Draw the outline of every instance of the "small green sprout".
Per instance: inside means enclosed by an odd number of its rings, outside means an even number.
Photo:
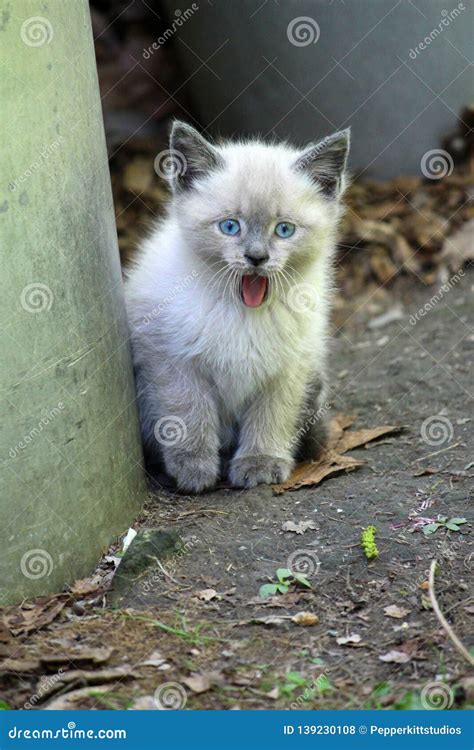
[[[361,539],[361,545],[365,555],[368,560],[378,557],[379,551],[376,545],[375,540],[376,527],[372,525],[362,530]]]
[[[467,522],[467,518],[459,518],[455,517],[448,520],[448,517],[439,516],[436,522],[424,525],[422,528],[424,534],[427,536],[436,532],[440,528],[444,528],[448,529],[452,531],[459,531],[461,525]]]
[[[291,585],[299,584],[311,589],[311,585],[307,578],[301,574],[297,573],[293,573],[290,569],[284,568],[280,568],[276,570],[276,581],[269,579],[271,583],[263,584],[259,590],[259,596],[262,598],[266,598],[275,595],[279,593],[283,594],[287,593]]]

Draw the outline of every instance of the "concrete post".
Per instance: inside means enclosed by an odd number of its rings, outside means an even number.
[[[0,603],[19,601],[23,597],[47,593],[90,573],[103,548],[131,522],[145,494],[144,480],[111,191],[88,3],[84,0],[17,0],[6,4],[0,18],[2,141],[0,152],[0,308]]]

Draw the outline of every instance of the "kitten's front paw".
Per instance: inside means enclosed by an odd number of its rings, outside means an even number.
[[[280,483],[286,481],[290,475],[293,465],[293,461],[284,458],[261,455],[253,455],[234,458],[230,463],[229,478],[232,484],[237,487],[241,487],[250,488],[262,483],[269,484]]]
[[[219,470],[219,462],[217,457],[206,458],[186,455],[184,453],[166,457],[165,462],[167,472],[174,478],[179,489],[184,492],[195,493],[199,493],[214,486],[218,480]]]

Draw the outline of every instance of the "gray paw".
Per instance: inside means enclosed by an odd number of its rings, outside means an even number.
[[[217,456],[208,458],[199,457],[182,454],[174,454],[165,457],[165,463],[167,472],[174,478],[179,489],[185,492],[198,493],[213,487],[216,483],[219,475],[219,461]]]
[[[285,458],[275,457],[263,455],[237,457],[231,461],[229,473],[229,478],[232,484],[237,487],[241,487],[250,488],[262,483],[269,484],[280,483],[288,479],[293,465],[292,461]]]

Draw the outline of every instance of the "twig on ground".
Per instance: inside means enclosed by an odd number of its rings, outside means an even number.
[[[162,573],[170,580],[174,583],[178,585],[179,585],[179,583],[171,574],[167,572],[161,562],[156,558],[155,559],[155,560]]]
[[[461,444],[458,442],[447,447],[431,453],[419,458],[412,462],[412,463],[416,463],[422,461],[426,459],[446,452],[447,451],[451,450],[459,446]]]
[[[474,658],[462,643],[454,632],[442,613],[436,598],[434,587],[434,580],[437,561],[433,560],[431,563],[429,577],[429,596],[434,611],[437,618],[456,648],[467,660],[474,667]]]

